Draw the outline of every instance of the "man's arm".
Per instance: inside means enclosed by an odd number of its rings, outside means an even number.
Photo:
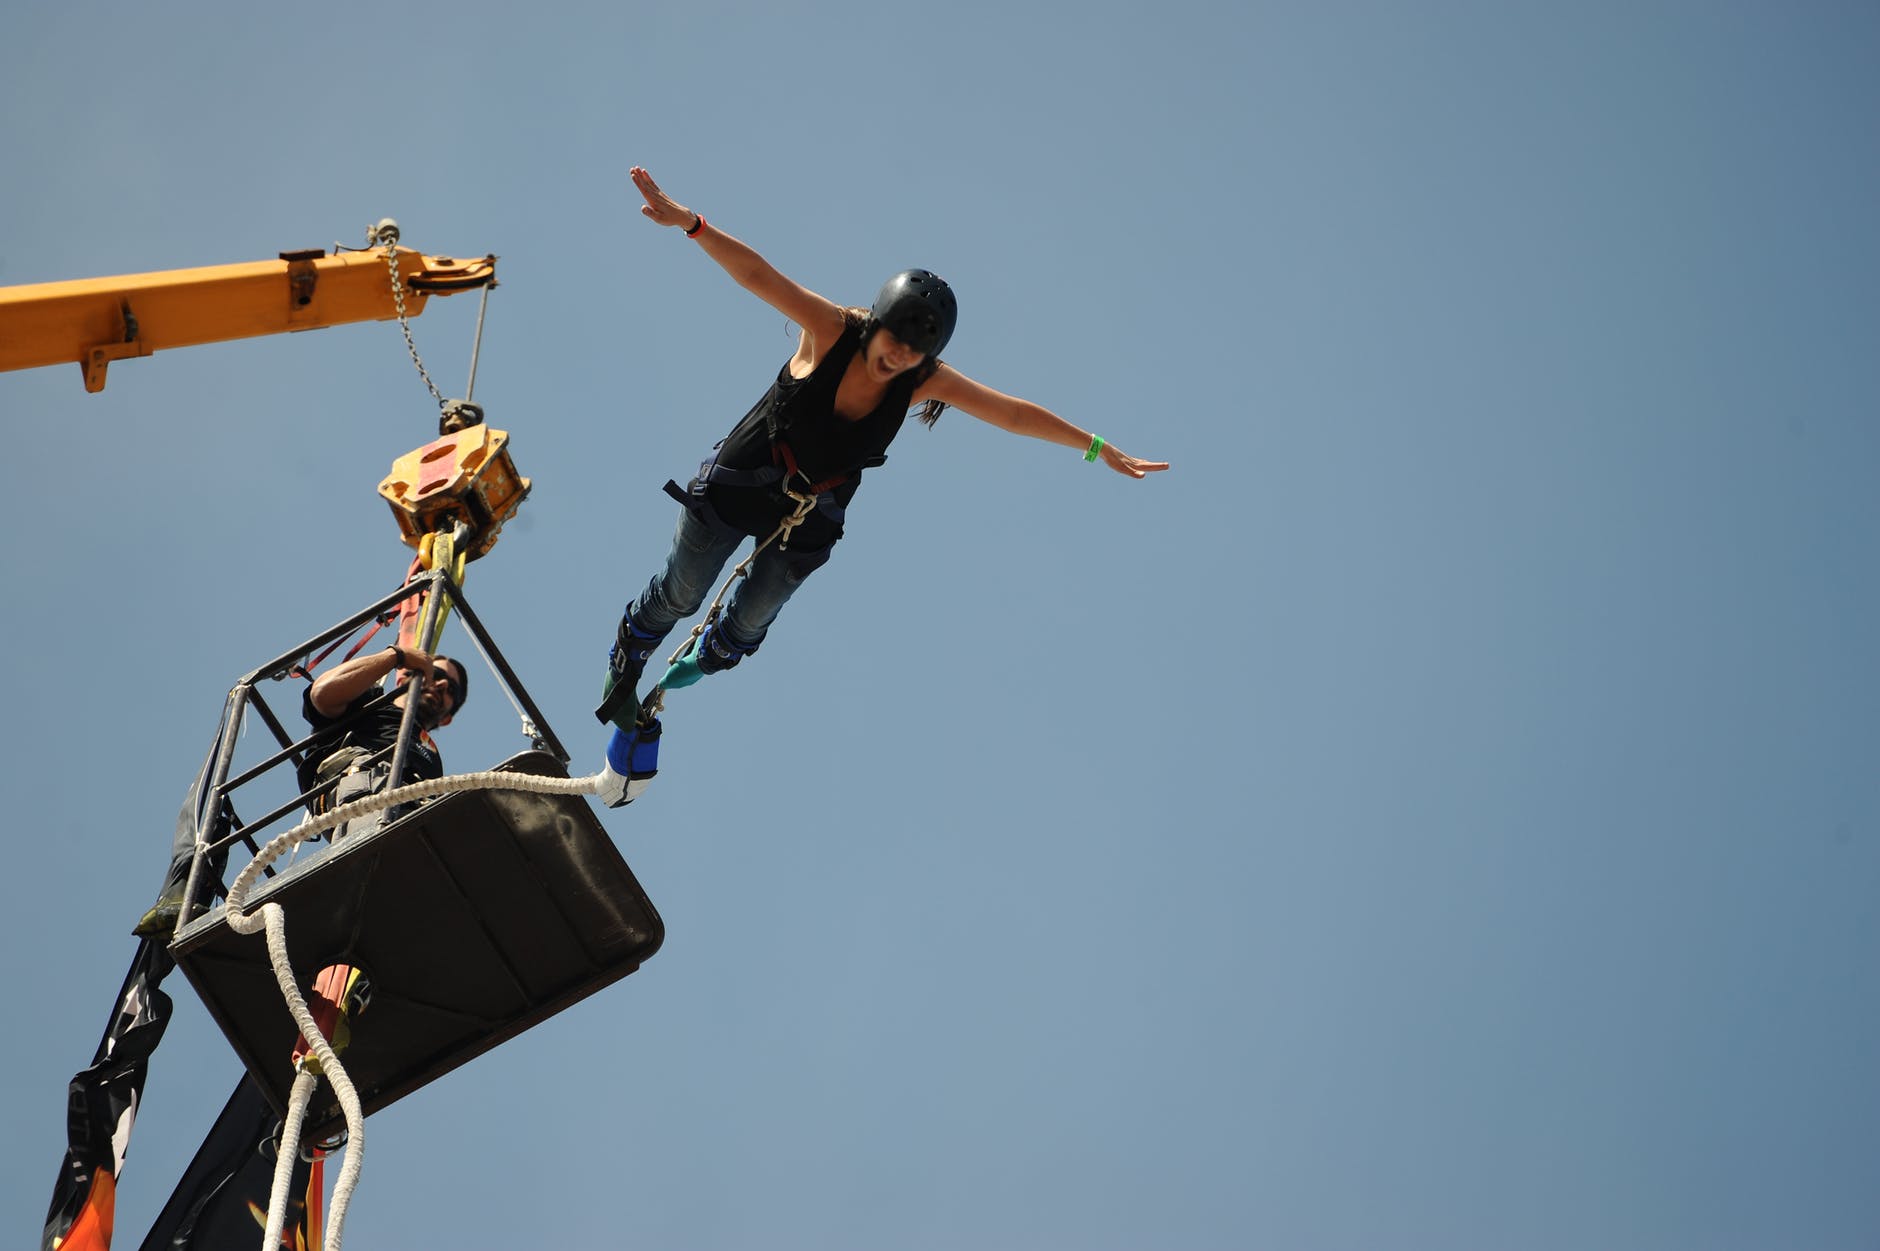
[[[352,658],[326,671],[315,679],[308,691],[309,702],[316,711],[329,718],[339,716],[348,705],[391,673],[400,669],[415,675],[428,675],[433,667],[432,656],[420,650],[393,645],[378,652]]]

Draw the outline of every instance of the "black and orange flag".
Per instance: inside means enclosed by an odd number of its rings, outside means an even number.
[[[163,944],[146,938],[139,946],[92,1064],[75,1075],[68,1088],[67,1124],[68,1146],[44,1227],[42,1251],[108,1251],[114,1229],[116,1188],[147,1074],[148,1061],[168,1025],[172,1001],[157,987],[174,965]]]
[[[252,1251],[265,1234],[280,1122],[256,1086],[244,1074],[141,1246],[141,1251]],[[298,1161],[289,1193],[294,1197],[282,1236],[283,1251],[312,1251],[319,1246],[323,1184],[322,1168],[304,1158]]]
[[[171,1017],[171,1000],[158,986],[175,965],[161,941],[141,942],[92,1065],[75,1075],[68,1089],[68,1145],[44,1228],[41,1251],[109,1251],[114,1231],[116,1191],[152,1055]],[[265,1230],[280,1121],[259,1090],[244,1074],[140,1248],[145,1251],[251,1251]],[[304,1159],[298,1162],[290,1192],[296,1199],[283,1234],[283,1251],[312,1251],[321,1241],[322,1168]]]

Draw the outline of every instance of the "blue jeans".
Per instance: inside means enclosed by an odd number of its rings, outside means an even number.
[[[725,564],[749,537],[729,528],[711,525],[688,508],[682,508],[664,570],[654,577],[628,610],[634,623],[644,632],[663,637],[681,621],[694,615],[715,590]],[[757,556],[747,577],[738,581],[718,625],[726,641],[742,652],[755,651],[782,608],[810,573],[827,561],[831,548],[806,553],[772,545]]]

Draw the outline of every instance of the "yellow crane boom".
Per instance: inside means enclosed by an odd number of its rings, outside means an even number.
[[[395,263],[403,289],[403,314],[418,316],[429,296],[494,285],[495,255],[466,259],[427,255],[390,245],[329,255],[318,249],[284,252],[275,260],[0,288],[0,372],[70,362],[82,366],[87,392],[102,391],[110,362],[172,348],[400,316],[390,271]]]

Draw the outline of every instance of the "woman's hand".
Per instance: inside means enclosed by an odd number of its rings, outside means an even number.
[[[1124,453],[1113,445],[1107,442],[1102,445],[1099,454],[1104,463],[1118,472],[1137,479],[1145,477],[1147,473],[1167,470],[1170,465],[1166,462],[1154,462],[1142,460]]]
[[[647,202],[639,211],[657,224],[663,226],[678,226],[690,229],[698,219],[698,214],[680,205],[662,191],[649,173],[643,167],[631,167],[630,175],[635,186]]]
[[[645,200],[641,213],[660,226],[680,226],[696,241],[700,250],[723,269],[737,283],[780,312],[801,328],[811,342],[825,345],[835,342],[844,328],[844,307],[806,289],[779,272],[752,248],[717,227],[707,228],[702,215],[667,196],[644,167],[631,167],[630,178]]]

